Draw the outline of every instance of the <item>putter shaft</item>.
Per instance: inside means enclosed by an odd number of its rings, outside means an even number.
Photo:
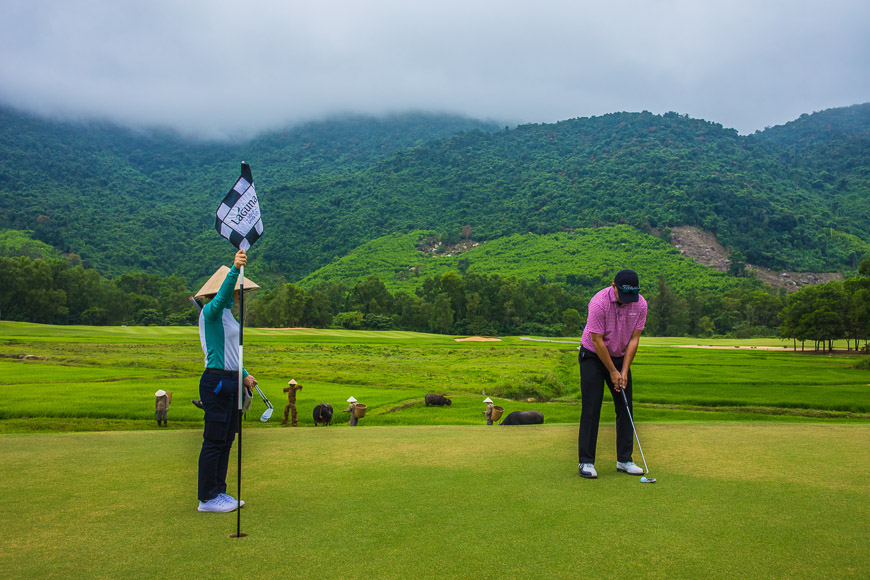
[[[620,389],[626,408],[638,446],[639,450],[640,450],[645,470],[645,474],[649,474],[649,470],[645,460],[645,458],[633,420],[631,411],[625,393],[625,388]]]

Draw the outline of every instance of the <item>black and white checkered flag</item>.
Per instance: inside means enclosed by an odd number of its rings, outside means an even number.
[[[247,251],[263,233],[263,225],[250,167],[247,163],[242,163],[240,177],[224,199],[217,210],[215,226],[220,235],[228,240],[239,249]]]

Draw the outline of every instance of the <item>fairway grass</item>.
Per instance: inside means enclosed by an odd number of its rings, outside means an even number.
[[[237,515],[196,512],[196,462],[202,435],[190,430],[0,435],[2,549],[0,563],[4,578],[365,578],[765,578],[866,578],[870,573],[870,490],[866,451],[870,446],[870,424],[693,423],[638,425],[655,485],[615,471],[613,426],[602,426],[598,448],[598,480],[583,480],[576,474],[576,426],[549,425],[524,427],[446,426],[268,429],[247,430],[244,435],[242,531],[250,536],[232,540]],[[235,454],[231,461],[230,494],[236,487]]]

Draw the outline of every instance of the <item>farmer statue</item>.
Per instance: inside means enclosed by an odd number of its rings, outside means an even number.
[[[349,404],[347,409],[343,411],[350,414],[349,426],[355,426],[358,424],[359,414],[357,409],[361,406],[364,408],[364,405],[358,404],[357,400],[352,396],[346,400]]]
[[[290,414],[291,422],[291,426],[296,427],[297,423],[296,392],[302,389],[302,386],[297,383],[294,378],[288,382],[288,387],[284,388],[283,391],[288,394],[288,402],[284,410],[284,417],[281,426],[286,426],[288,421],[288,414]]]
[[[161,421],[163,427],[167,426],[167,413],[172,397],[172,393],[161,389],[155,392],[155,410],[158,427],[161,426]]]
[[[486,417],[486,421],[487,425],[493,425],[493,421],[492,416],[494,408],[493,400],[488,397],[482,401],[488,404],[484,413]]]

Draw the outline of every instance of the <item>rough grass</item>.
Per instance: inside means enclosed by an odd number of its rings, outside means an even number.
[[[481,424],[484,395],[492,396],[507,410],[539,409],[549,423],[577,423],[580,384],[575,343],[505,339],[500,342],[455,342],[452,337],[399,332],[287,329],[251,329],[245,350],[246,366],[259,380],[279,419],[287,399],[282,391],[290,377],[304,385],[297,402],[301,426],[313,425],[311,410],[320,402],[329,402],[336,411],[336,423],[346,421],[345,401],[351,395],[370,406],[364,422],[370,426],[404,425]],[[203,414],[189,402],[199,397],[197,386],[203,360],[195,328],[124,328],[58,327],[0,321],[0,432],[133,429],[132,420],[154,427],[154,392],[159,388],[175,394],[169,414],[170,428],[200,428]],[[861,355],[828,355],[754,349],[701,349],[654,345],[665,339],[645,339],[634,365],[636,415],[640,421],[730,420],[802,421],[808,418],[836,421],[866,421],[870,416],[870,371],[855,367]],[[455,400],[452,407],[440,409],[414,404],[430,393],[447,393]],[[246,421],[253,427],[262,427],[258,419],[265,407],[256,397]],[[612,421],[612,404],[602,414],[604,422]],[[529,397],[554,400],[549,403],[525,401]],[[38,356],[37,360],[18,359],[23,353]]]
[[[0,518],[4,533],[0,564],[6,578],[201,578],[205,577],[304,578],[319,576],[347,578],[682,578],[866,578],[870,572],[866,539],[870,533],[870,474],[864,454],[870,443],[870,425],[750,424],[726,422],[642,425],[639,432],[656,485],[615,472],[613,428],[601,428],[597,481],[583,480],[576,475],[576,426],[488,427],[449,426],[322,429],[249,429],[244,440],[242,531],[250,536],[235,540],[236,515],[201,514],[195,510],[196,461],[201,436],[191,431],[2,435],[0,492],[5,502]],[[235,457],[229,485],[235,490]]]

